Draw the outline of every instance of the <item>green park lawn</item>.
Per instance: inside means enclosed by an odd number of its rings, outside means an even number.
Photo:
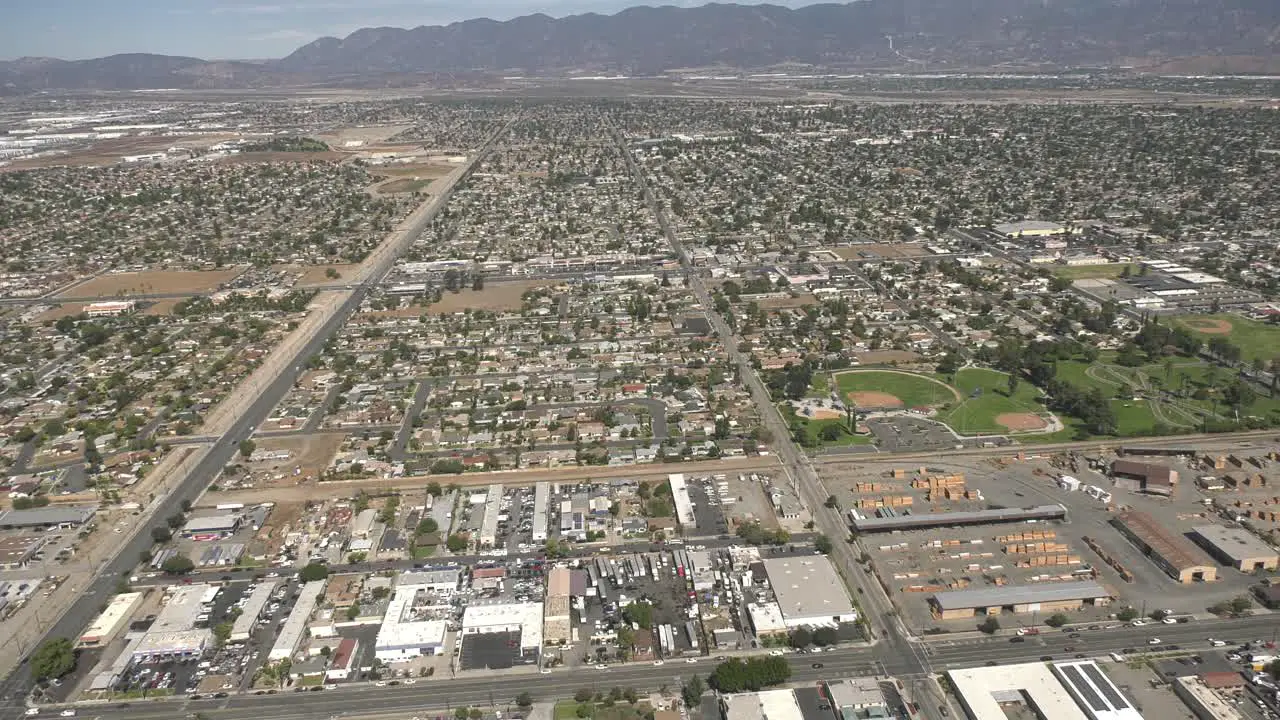
[[[1129,268],[1130,273],[1136,274],[1139,268],[1135,265],[1123,263],[1112,263],[1114,264],[1098,265],[1076,266],[1069,267],[1065,266],[1056,268],[1053,271],[1055,276],[1070,280],[1112,278],[1118,278],[1122,275],[1125,268]]]
[[[1040,390],[1027,381],[1020,382],[1012,395],[1008,394],[1008,374],[999,371],[980,368],[964,368],[956,373],[953,383],[965,399],[953,405],[939,415],[938,419],[948,424],[959,434],[1006,433],[1008,428],[996,422],[997,416],[1007,413],[1024,413],[1037,414],[1043,409],[1037,400]],[[975,396],[979,387],[982,392]]]
[[[951,387],[942,381],[924,375],[902,372],[867,370],[844,371],[835,376],[841,396],[845,398],[852,392],[880,392],[895,396],[907,407],[928,406],[940,406],[957,402],[957,398]]]
[[[1233,344],[1241,349],[1242,358],[1246,363],[1258,358],[1268,363],[1280,355],[1280,325],[1260,322],[1230,314],[1188,316],[1179,319],[1179,323],[1195,332],[1199,336],[1207,341],[1215,337],[1224,337],[1223,335],[1200,332],[1196,325],[1198,319],[1225,321],[1232,326],[1232,331],[1225,337]]]

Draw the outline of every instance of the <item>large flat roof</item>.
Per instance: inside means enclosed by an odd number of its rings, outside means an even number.
[[[1141,714],[1118,688],[1091,659],[1056,663],[1051,667],[1058,679],[1092,720],[1142,720]]]
[[[851,518],[851,524],[857,532],[882,532],[898,530],[980,524],[1007,523],[1031,520],[1061,519],[1066,516],[1066,509],[1060,505],[1043,505],[1029,508],[1001,508],[977,511],[934,513],[924,513],[883,517]]]
[[[34,508],[25,510],[11,510],[0,512],[0,527],[37,527],[68,524],[83,524],[93,517],[96,511],[96,506],[61,506],[53,507]]]
[[[990,607],[1042,602],[1050,602],[1107,597],[1111,597],[1111,592],[1095,581],[1077,581],[1026,586],[1007,586],[943,592],[934,595],[934,600],[942,610]]]
[[[799,618],[847,616],[854,613],[854,607],[842,581],[828,558],[823,555],[794,557],[770,558],[762,561],[779,606],[785,619]]]
[[[192,518],[182,527],[182,532],[189,534],[208,532],[221,532],[234,530],[239,522],[239,517],[232,513]]]
[[[203,612],[202,603],[204,593],[214,586],[206,584],[194,584],[175,587],[168,601],[158,613],[149,631],[156,633],[188,631],[192,629],[198,616]]]
[[[690,498],[687,485],[683,474],[669,474],[668,479],[677,516],[678,523],[683,527],[690,528],[696,526],[696,518],[694,514],[692,502]]]
[[[96,643],[104,636],[112,634],[121,624],[127,620],[135,605],[143,595],[137,591],[115,595],[104,610],[94,619],[80,636],[80,642]]]
[[[291,657],[297,649],[312,613],[317,604],[326,584],[325,579],[303,583],[299,597],[286,619],[267,657],[273,661]]]
[[[241,639],[247,639],[278,584],[278,580],[266,580],[251,591],[240,614],[234,621],[230,638],[234,640]]]
[[[948,674],[956,691],[973,720],[1007,720],[1007,716],[1001,706],[1001,702],[1016,702],[1030,705],[1037,716],[1045,720],[1088,720],[1053,673],[1042,663],[1023,664],[949,670]]]
[[[1278,553],[1275,549],[1244,528],[1229,528],[1217,525],[1205,525],[1192,527],[1192,531],[1209,543],[1220,552],[1237,562],[1247,559],[1276,557]]]
[[[1152,552],[1164,559],[1168,564],[1180,570],[1202,567],[1216,567],[1214,563],[1199,549],[1182,536],[1171,532],[1162,524],[1149,514],[1139,511],[1127,511],[1119,514],[1113,521],[1120,524],[1130,533],[1148,546]]]
[[[544,607],[542,603],[519,603],[469,604],[464,611],[462,623],[463,631],[479,632],[488,630],[497,631],[520,628],[522,648],[542,648],[543,613]]]

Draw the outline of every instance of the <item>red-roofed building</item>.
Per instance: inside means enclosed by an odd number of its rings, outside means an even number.
[[[1207,687],[1215,689],[1225,689],[1243,687],[1246,681],[1240,672],[1221,671],[1219,672],[1207,672],[1200,675],[1201,680]]]
[[[326,680],[330,681],[345,680],[349,678],[358,656],[359,642],[354,638],[344,638],[338,645],[331,658],[331,663],[325,674]]]

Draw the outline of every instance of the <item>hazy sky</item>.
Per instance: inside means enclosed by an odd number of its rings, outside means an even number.
[[[212,58],[277,58],[316,38],[328,35],[342,37],[361,27],[382,26],[409,27],[447,23],[477,17],[488,17],[501,20],[537,12],[558,16],[588,12],[612,13],[629,6],[644,4],[702,5],[703,0],[397,0],[0,0],[0,60],[32,55],[77,59],[127,52],[144,52]],[[774,0],[775,4],[798,6],[814,0]]]

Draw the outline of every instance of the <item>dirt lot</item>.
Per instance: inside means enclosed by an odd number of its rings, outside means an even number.
[[[52,308],[34,317],[32,322],[41,323],[48,321],[55,321],[61,318],[80,314],[88,303],[64,303],[57,307]]]
[[[1002,413],[995,418],[996,422],[1013,431],[1018,431],[1039,430],[1047,427],[1046,421],[1036,415],[1028,413]]]
[[[224,164],[243,164],[277,162],[331,162],[348,158],[349,154],[331,151],[325,152],[256,152],[240,153],[228,156],[218,161]]]
[[[460,312],[468,308],[494,311],[519,310],[522,306],[522,295],[528,290],[555,284],[554,282],[530,280],[512,282],[494,283],[477,292],[465,289],[457,293],[445,293],[441,301],[428,307],[427,312],[431,314],[448,314]]]
[[[903,363],[909,363],[917,361],[920,356],[914,352],[895,350],[881,350],[858,353],[856,355],[859,362],[864,365],[877,364],[889,364],[894,362]]]
[[[210,271],[167,271],[163,270],[104,274],[63,291],[58,297],[112,297],[122,294],[150,294],[184,292],[198,293],[212,290],[242,273],[245,267]]]
[[[1180,321],[1199,332],[1206,334],[1219,334],[1226,335],[1231,333],[1233,329],[1232,325],[1228,322],[1223,320],[1207,318],[1196,318],[1184,318]]]
[[[867,255],[877,255],[883,258],[912,258],[927,255],[927,251],[922,245],[916,244],[866,244],[849,247],[833,248],[833,251],[843,259],[858,259]]]
[[[295,283],[295,287],[301,288],[342,283],[351,279],[359,268],[359,264],[332,264],[309,266],[303,268],[297,267],[289,267],[290,271],[302,273],[300,279]],[[330,278],[325,274],[330,268],[339,274],[339,278]]]
[[[774,298],[769,298],[759,301],[759,306],[764,310],[795,308],[817,304],[817,300],[815,296],[806,293],[796,297]]]
[[[164,151],[173,146],[205,147],[236,136],[232,134],[220,135],[175,137],[144,137],[122,138],[97,142],[90,146],[65,153],[41,158],[18,160],[0,170],[1,172],[60,166],[84,166],[97,167],[118,164],[123,156],[147,154]]]
[[[314,135],[315,138],[327,143],[334,148],[350,150],[366,150],[368,144],[381,143],[411,127],[410,125],[389,125],[383,126],[344,128],[332,132]],[[355,147],[344,148],[343,144],[348,141],[361,141],[367,144]]]
[[[327,466],[341,444],[344,436],[338,433],[316,433],[294,437],[278,437],[255,439],[258,450],[288,450],[291,454],[290,459],[253,464],[253,471],[271,471],[285,476],[271,484],[280,487],[291,487],[308,477],[317,478],[321,471]],[[294,475],[294,468],[300,468],[300,473]]]
[[[159,316],[164,316],[171,315],[175,306],[184,299],[172,298],[157,301],[146,308],[143,312],[144,315]]]
[[[867,391],[859,391],[849,393],[849,397],[854,403],[856,407],[865,408],[879,408],[900,407],[905,404],[900,399],[893,395],[881,392]]]

